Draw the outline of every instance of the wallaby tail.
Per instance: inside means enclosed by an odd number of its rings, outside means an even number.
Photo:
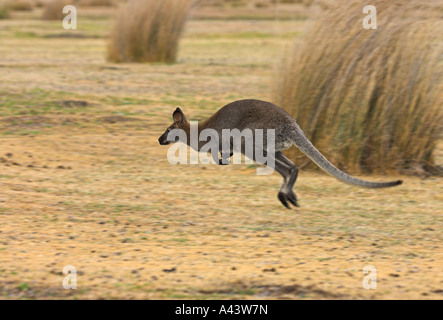
[[[293,137],[293,141],[296,146],[306,155],[322,169],[329,174],[341,181],[350,184],[364,187],[369,188],[383,188],[395,186],[402,184],[403,181],[401,180],[386,182],[373,182],[359,179],[347,174],[336,167],[323,156],[313,145],[306,137],[301,129],[297,129]]]

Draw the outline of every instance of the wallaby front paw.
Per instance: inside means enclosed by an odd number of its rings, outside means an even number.
[[[230,163],[230,159],[219,159],[219,163],[217,164],[222,165],[229,165]]]

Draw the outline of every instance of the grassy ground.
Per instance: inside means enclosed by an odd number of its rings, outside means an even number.
[[[111,25],[108,12],[96,9],[79,13],[79,31],[64,31],[59,22],[44,22],[37,19],[38,13],[14,13],[13,20],[0,20],[0,250],[0,293],[3,298],[73,299],[106,298],[180,299],[185,298],[298,299],[303,298],[442,299],[442,222],[443,186],[441,178],[391,177],[405,179],[405,184],[397,188],[382,190],[355,189],[319,173],[301,172],[296,188],[302,208],[288,211],[279,203],[276,196],[281,180],[277,174],[267,177],[256,175],[254,166],[171,166],[166,159],[167,148],[158,145],[157,139],[170,122],[173,109],[179,105],[191,119],[203,119],[228,102],[242,98],[270,99],[270,85],[275,64],[294,37],[300,41],[311,20],[295,15],[277,22],[267,15],[255,21],[247,11],[242,17],[213,15],[206,7],[189,24],[182,43],[178,65],[110,64],[105,62],[106,36]],[[67,265],[76,266],[78,273],[78,290],[64,290],[62,268]],[[377,267],[377,290],[363,290],[363,269],[367,264]],[[371,180],[385,180],[380,176],[370,176]]]

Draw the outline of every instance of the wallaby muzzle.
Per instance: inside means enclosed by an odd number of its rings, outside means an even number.
[[[162,145],[168,145],[172,142],[167,140],[168,132],[167,130],[163,135],[160,136],[158,140],[161,146]]]

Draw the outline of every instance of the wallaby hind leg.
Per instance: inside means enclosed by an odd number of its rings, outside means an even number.
[[[275,155],[276,159],[283,163],[289,167],[289,178],[285,186],[284,191],[291,203],[295,205],[295,206],[299,206],[297,202],[297,198],[293,190],[294,185],[296,181],[298,174],[298,167],[281,152],[279,150]]]
[[[294,206],[298,206],[297,199],[295,195],[291,189],[289,189],[288,184],[290,184],[292,179],[292,175],[293,169],[288,166],[279,160],[276,159],[275,164],[275,170],[282,175],[284,179],[281,187],[278,194],[278,198],[286,208],[290,209],[288,201],[294,205]]]
[[[290,178],[287,185],[288,190],[286,191],[292,191],[294,185],[297,179],[299,170],[297,166],[290,160],[281,152],[276,152],[276,156],[275,154],[276,159],[282,162],[291,168],[290,173]]]
[[[298,171],[294,164],[293,165],[291,161],[292,167],[288,165],[276,156],[281,152],[276,152],[274,160],[275,164],[275,169],[283,178],[283,182],[281,186],[280,190],[278,194],[278,198],[281,202],[286,208],[290,209],[288,201],[294,205],[294,206],[298,206],[296,197],[292,190],[292,188],[287,185],[293,186],[296,178],[296,174]],[[261,163],[259,160],[258,162],[255,156],[253,160],[260,164],[265,165],[265,163]],[[265,158],[267,155],[266,151],[263,151]]]

